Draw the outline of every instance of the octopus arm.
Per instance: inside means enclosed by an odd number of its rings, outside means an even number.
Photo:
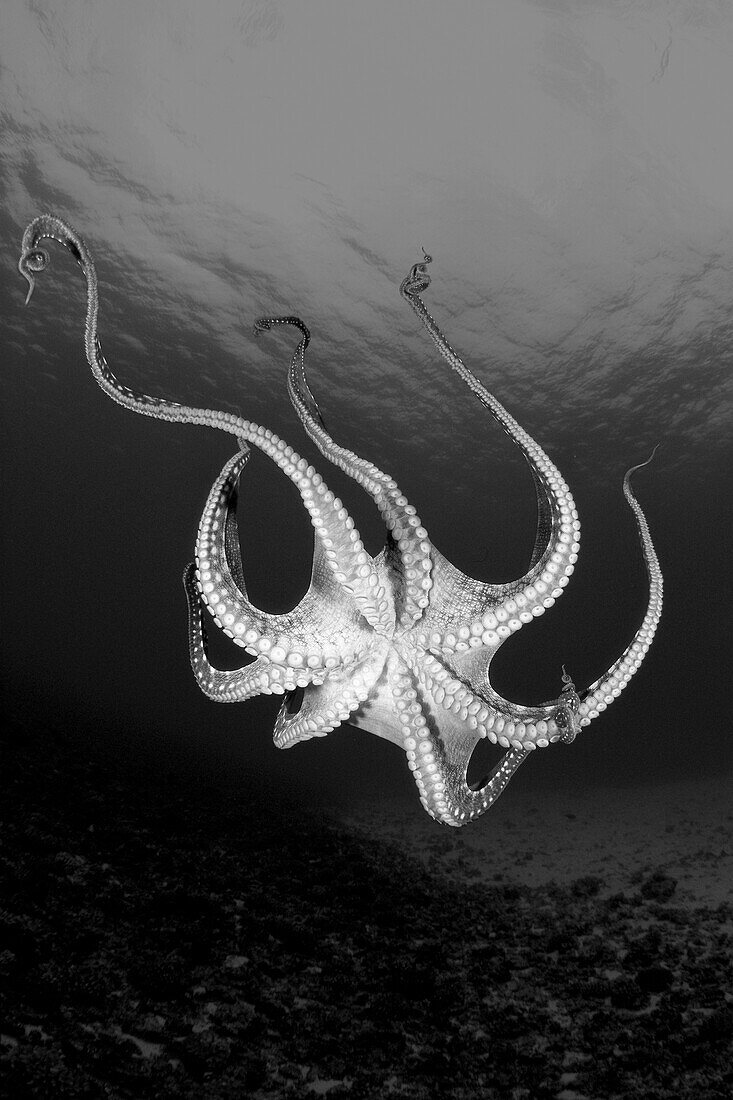
[[[542,575],[554,553],[562,552],[558,545],[564,524],[569,518],[572,522],[573,532],[572,542],[577,542],[581,532],[574,503],[568,487],[559,471],[536,441],[529,435],[465,365],[450,344],[420,297],[430,284],[427,266],[433,258],[426,254],[424,260],[414,266],[401,284],[400,291],[426,329],[442,357],[481,402],[521,451],[530,467],[535,486],[538,505],[537,529],[529,569],[519,583],[526,585]]]
[[[660,563],[654,547],[646,518],[631,488],[631,479],[634,473],[651,462],[657,447],[648,460],[629,469],[625,475],[623,485],[624,494],[634,516],[649,582],[649,593],[647,607],[643,620],[633,639],[619,659],[582,694],[579,713],[580,725],[586,726],[620,695],[641,665],[652,641],[661,618],[663,598],[663,578]]]
[[[273,735],[274,744],[279,748],[288,748],[301,741],[320,736],[324,736],[343,723],[348,722],[370,695],[383,669],[388,648],[387,641],[380,641],[363,655],[355,657],[346,668],[334,671],[323,684],[314,684],[288,693],[278,714]]]
[[[239,669],[223,671],[214,667],[209,660],[206,628],[204,622],[204,606],[200,598],[195,572],[195,567],[192,562],[187,568],[183,578],[188,606],[188,629],[190,662],[197,682],[202,692],[215,702],[240,702],[263,693],[271,693],[269,671],[271,666],[261,657]],[[296,687],[294,680],[291,684],[285,683],[282,688]]]
[[[354,654],[368,644],[372,631],[367,622],[369,611],[390,612],[389,604],[383,610],[349,587],[343,575],[333,574],[332,563],[344,565],[341,543],[316,531],[314,558],[309,589],[293,610],[283,614],[270,614],[256,607],[247,596],[237,522],[237,507],[240,477],[249,457],[248,453],[239,453],[227,462],[211,489],[200,523],[196,547],[195,583],[199,602],[206,606],[221,630],[235,642],[266,663],[268,675],[260,677],[261,682],[277,693],[276,683],[289,690],[323,679],[332,667],[351,660]],[[341,538],[348,543],[351,530],[345,527]]]
[[[467,771],[474,748],[486,733],[465,689],[451,677],[433,677],[430,665],[422,662],[420,668],[403,666],[391,676],[396,709],[406,730],[404,745],[423,806],[436,820],[451,826],[460,826],[484,814],[505,790],[512,777],[534,748],[534,744],[511,746],[485,779],[475,787],[468,785]],[[481,719],[488,714],[489,708],[484,707]]]
[[[189,406],[131,389],[116,378],[104,357],[98,333],[99,296],[96,269],[90,251],[81,236],[63,220],[45,213],[30,223],[23,236],[19,269],[29,283],[28,302],[35,286],[36,276],[48,266],[51,256],[40,244],[45,240],[54,240],[71,252],[82,269],[87,284],[87,308],[85,330],[86,357],[96,381],[107,395],[122,406],[140,414],[171,422],[196,424],[225,431],[235,436],[242,451],[249,443],[267,454],[294,482],[300,493],[313,525],[325,540],[341,540],[330,559],[329,565],[335,577],[352,591],[359,591],[364,597],[364,614],[376,631],[388,633],[393,623],[386,608],[386,593],[380,592],[378,579],[352,521],[348,536],[342,537],[348,516],[340,500],[328,491],[319,475],[282,440],[274,433],[233,413]]]
[[[565,676],[566,686],[558,698],[536,705],[525,705],[508,700],[495,691],[489,679],[489,668],[497,647],[483,647],[441,658],[433,654],[424,657],[416,671],[420,680],[434,695],[443,709],[458,714],[468,727],[477,730],[479,736],[507,748],[543,748],[556,741],[563,740],[568,716],[565,712],[577,698],[569,678]]]
[[[328,432],[307,380],[305,364],[305,353],[310,341],[310,331],[297,316],[261,317],[255,324],[254,330],[257,335],[280,325],[294,326],[303,334],[292,358],[288,375],[288,391],[291,402],[307,433],[325,457],[363,487],[377,505],[389,532],[393,568],[400,578],[395,610],[399,627],[408,627],[420,619],[427,604],[431,583],[431,549],[427,533],[416,513],[394,480],[375,465],[336,443]]]

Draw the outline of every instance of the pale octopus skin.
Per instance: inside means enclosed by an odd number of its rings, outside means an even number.
[[[38,275],[50,261],[40,242],[51,238],[70,250],[82,268],[87,283],[86,356],[97,383],[111,398],[129,409],[156,418],[217,428],[235,435],[240,449],[225,465],[208,497],[198,531],[194,562],[185,571],[191,665],[201,690],[215,702],[239,702],[262,693],[285,695],[274,729],[274,743],[281,748],[326,734],[345,721],[395,743],[404,750],[425,810],[438,822],[459,827],[481,816],[495,802],[521,764],[536,750],[557,742],[568,744],[621,693],[643,661],[661,617],[663,579],[646,520],[629,484],[636,465],[624,476],[623,491],[635,518],[649,581],[648,605],[642,623],[625,651],[601,677],[579,694],[565,673],[560,697],[540,706],[524,706],[504,699],[491,687],[490,663],[504,640],[550,608],[563,592],[578,557],[580,528],[574,500],[554,463],[459,359],[420,298],[429,285],[427,253],[399,287],[443,357],[522,451],[534,476],[539,508],[537,536],[528,572],[515,582],[493,585],[466,577],[437,551],[415,511],[390,476],[335,442],[327,432],[307,382],[304,355],[310,339],[306,326],[296,317],[263,318],[255,324],[256,335],[277,324],[294,325],[303,334],[288,371],[288,395],[306,431],[325,457],[359,483],[377,504],[388,530],[386,546],[375,559],[367,553],[351,517],[311,465],[271,431],[231,413],[191,407],[130,390],[116,379],[105,361],[97,333],[98,299],[95,265],[83,239],[60,218],[46,214],[35,219],[24,232],[19,269],[29,283],[29,301]],[[268,455],[297,487],[315,531],[312,576],[308,592],[290,613],[273,615],[257,609],[247,597],[235,513],[240,478],[252,444]],[[225,634],[256,659],[239,670],[219,671],[208,660],[203,608]],[[487,780],[472,788],[466,771],[474,748],[483,737],[505,748],[506,752]]]

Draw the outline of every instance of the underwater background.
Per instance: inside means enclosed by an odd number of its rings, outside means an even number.
[[[73,0],[4,0],[0,14],[0,191],[3,493],[4,821],[8,904],[0,960],[8,978],[0,1064],[13,1096],[416,1096],[495,1097],[728,1096],[730,1087],[730,941],[733,889],[730,602],[733,320],[733,11],[714,0],[309,3]],[[208,490],[235,445],[225,434],[137,417],[109,401],[94,383],[84,357],[84,284],[75,262],[57,246],[28,307],[17,263],[24,226],[42,211],[63,216],[89,243],[100,278],[100,333],[111,368],[126,385],[177,401],[240,413],[276,431],[324,475],[376,555],[386,534],[372,501],[313,449],[286,397],[286,371],[296,340],[285,332],[254,340],[251,323],[262,314],[299,314],[312,331],[308,376],[331,435],[396,478],[441,552],[465,573],[493,582],[522,575],[534,544],[535,493],[522,456],[442,362],[398,291],[425,247],[434,258],[426,304],[464,361],[558,464],[581,517],[581,556],[562,601],[501,648],[491,672],[497,691],[525,704],[558,696],[563,663],[579,687],[592,682],[626,647],[646,608],[646,576],[632,516],[620,491],[624,470],[660,450],[634,481],[665,575],[664,617],[646,661],[623,695],[572,744],[536,753],[494,808],[470,828],[447,830],[425,816],[400,750],[348,725],[282,754],[270,742],[278,699],[218,707],[200,693],[189,668],[182,577]],[[238,507],[249,596],[269,612],[292,608],[309,583],[312,532],[296,491],[260,454],[252,456]],[[213,656],[233,668],[241,652],[222,643]]]

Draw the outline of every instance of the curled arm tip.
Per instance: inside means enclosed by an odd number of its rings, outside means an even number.
[[[282,325],[295,327],[300,331],[303,337],[303,352],[307,348],[310,342],[310,331],[305,324],[299,317],[292,315],[286,316],[276,316],[260,317],[254,322],[253,331],[254,336],[258,337],[261,333],[270,331],[276,326]]]
[[[18,265],[18,270],[28,283],[29,287],[24,305],[28,305],[35,288],[35,280],[34,275],[46,269],[50,262],[50,254],[44,249],[36,247],[32,247],[23,249]]]
[[[421,246],[423,254],[423,260],[413,265],[408,275],[403,281],[400,287],[400,292],[404,298],[411,298],[421,294],[427,289],[430,284],[431,280],[427,270],[427,265],[433,262],[433,257]]]

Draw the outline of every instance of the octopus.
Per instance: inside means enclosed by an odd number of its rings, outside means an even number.
[[[287,372],[287,393],[305,431],[326,460],[342,470],[371,496],[386,526],[386,545],[375,558],[367,552],[352,517],[311,464],[271,430],[233,413],[185,405],[130,389],[115,377],[105,359],[98,334],[98,285],[94,261],[84,240],[63,220],[47,213],[34,219],[24,232],[19,268],[29,285],[26,304],[51,257],[41,242],[55,240],[74,255],[87,282],[85,350],[94,378],[105,393],[123,407],[157,419],[201,425],[233,434],[238,447],[212,485],[198,528],[194,560],[182,575],[188,606],[188,639],[191,667],[199,688],[214,702],[235,703],[262,694],[283,696],[272,738],[281,750],[330,732],[346,722],[394,743],[403,750],[424,808],[436,821],[456,828],[478,819],[495,803],[521,765],[539,750],[569,744],[621,694],[642,664],[661,618],[663,578],[646,519],[631,487],[631,476],[654,456],[626,471],[622,489],[634,518],[648,577],[648,604],[641,623],[621,656],[587,688],[578,690],[564,668],[558,697],[539,705],[523,705],[502,697],[491,684],[491,663],[504,641],[550,609],[562,594],[578,560],[580,529],[578,513],[568,486],[551,459],[458,357],[424,303],[432,257],[425,252],[401,283],[400,292],[428,334],[441,357],[521,451],[531,471],[539,505],[536,535],[528,571],[511,583],[491,584],[463,574],[435,548],[415,509],[390,475],[338,443],[329,435],[305,373],[310,331],[297,316],[262,317],[254,326],[255,336],[279,326],[291,326],[301,335]],[[309,590],[290,612],[275,615],[257,608],[248,597],[237,524],[238,489],[253,446],[269,457],[297,488],[315,533]],[[221,670],[209,660],[207,624],[211,622],[250,657],[241,669]],[[505,750],[493,770],[480,783],[468,783],[467,771],[474,749],[483,738]]]

